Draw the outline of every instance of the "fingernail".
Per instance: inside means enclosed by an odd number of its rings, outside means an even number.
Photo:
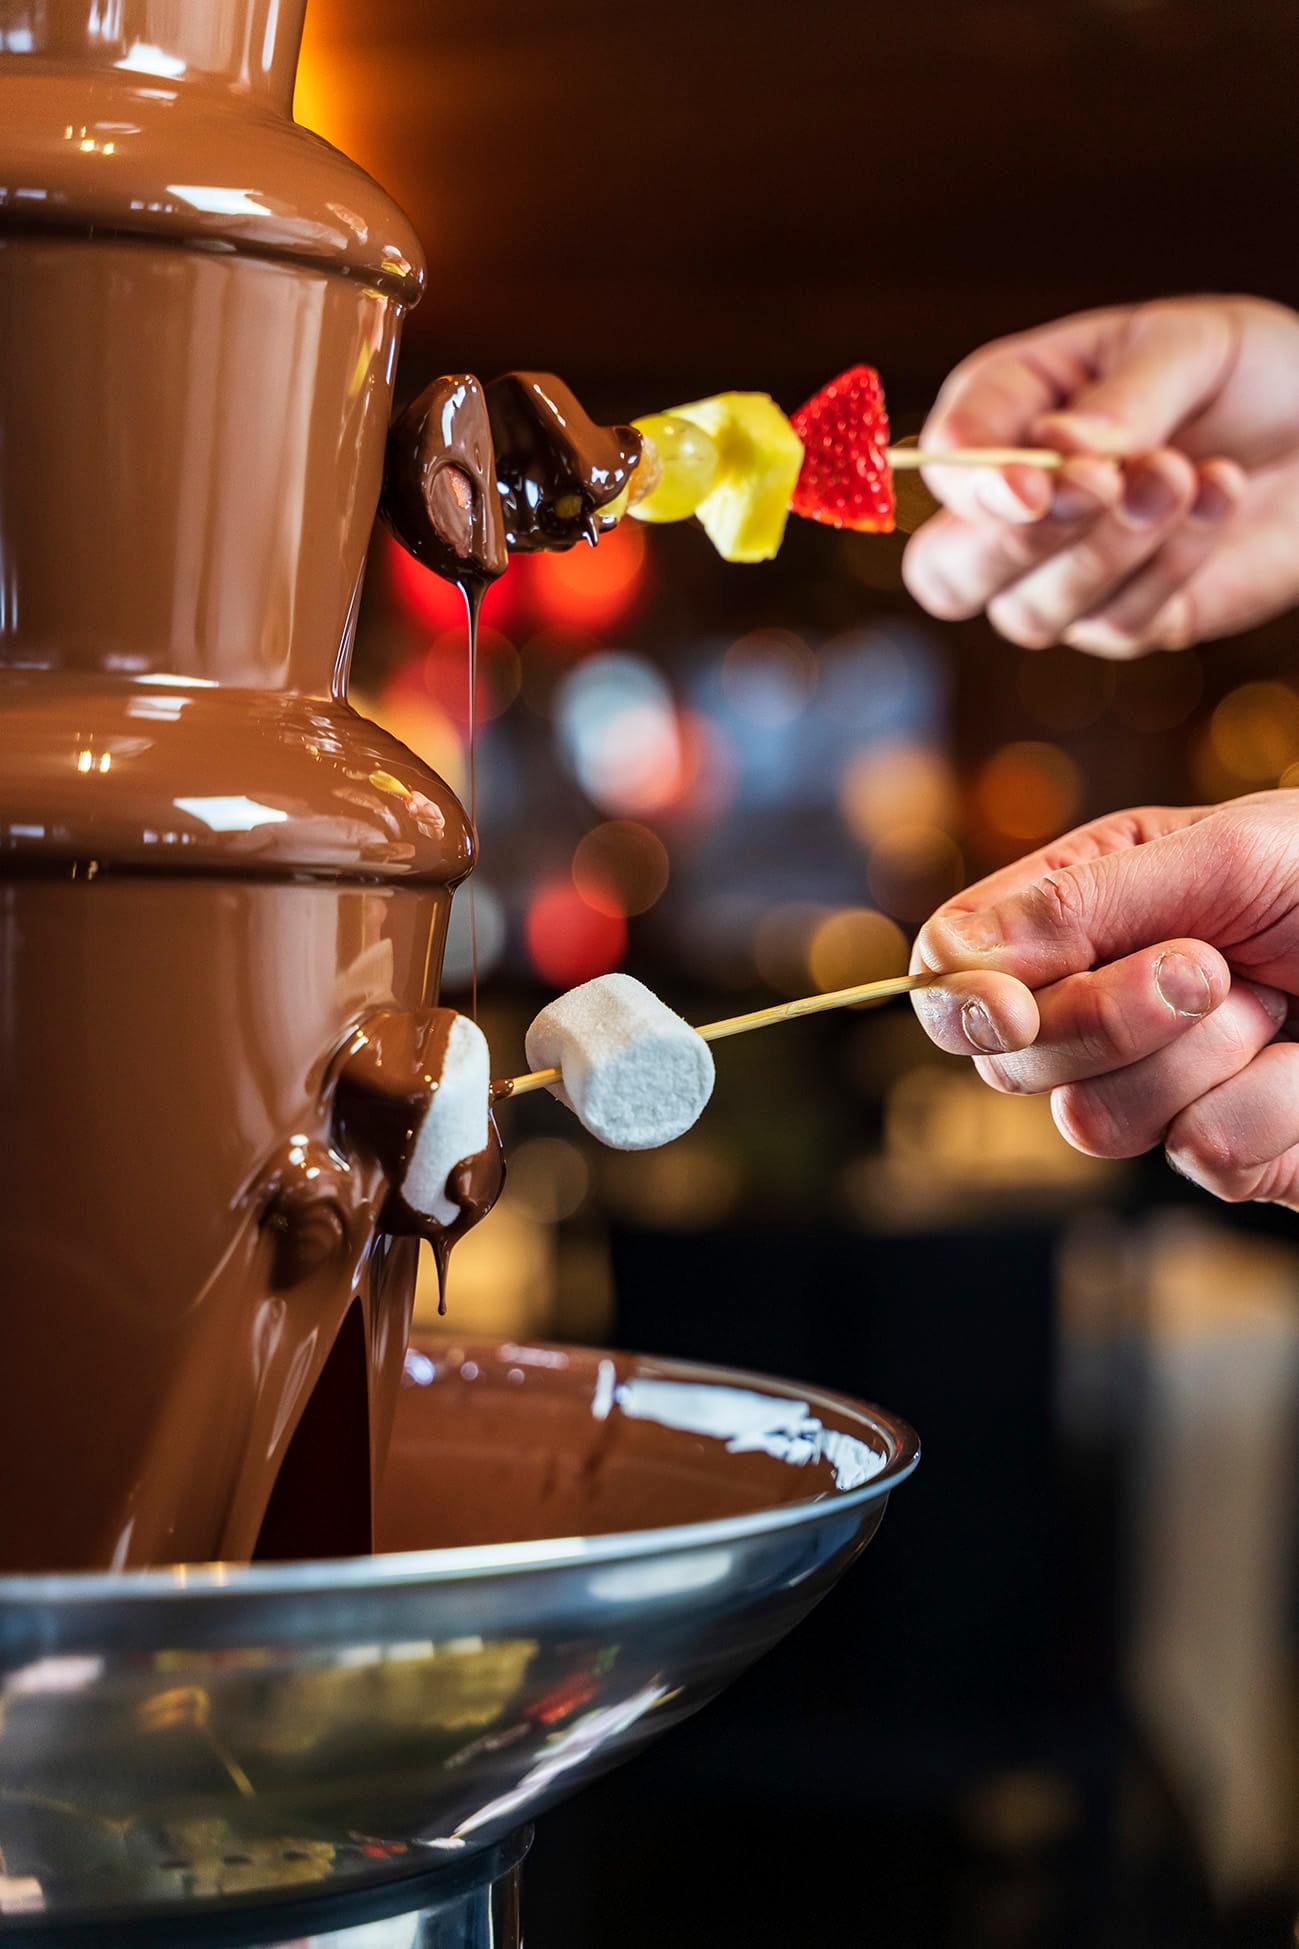
[[[1097,515],[1100,511],[1100,503],[1091,491],[1074,483],[1065,482],[1056,487],[1051,499],[1050,514],[1053,520],[1061,522],[1072,522]]]
[[[1167,518],[1173,512],[1178,496],[1175,488],[1158,468],[1139,463],[1128,472],[1125,482],[1121,506],[1126,519],[1138,526],[1153,526]]]
[[[1182,952],[1174,951],[1161,957],[1155,967],[1154,976],[1156,988],[1164,1002],[1176,1014],[1187,1017],[1198,1018],[1208,1014],[1212,1001],[1212,991],[1208,978],[1197,961]]]
[[[958,968],[965,954],[985,952],[1001,944],[1001,933],[992,914],[986,910],[961,914],[948,914],[927,923],[924,932],[936,954],[932,964],[942,968]]]
[[[989,473],[978,477],[976,484],[976,496],[981,506],[996,518],[1022,524],[1037,520],[1037,511],[1019,496],[1006,477],[998,473]]]
[[[963,1004],[961,1013],[963,1030],[968,1041],[983,1053],[994,1054],[1004,1053],[1005,1044],[983,1005],[974,999]]]
[[[1216,523],[1224,521],[1235,511],[1235,499],[1215,477],[1209,476],[1201,479],[1196,497],[1189,512],[1191,518],[1204,523]]]

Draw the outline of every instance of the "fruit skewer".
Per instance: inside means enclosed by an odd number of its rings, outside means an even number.
[[[888,533],[896,526],[892,473],[935,465],[997,468],[1014,465],[1058,469],[1066,456],[1047,448],[973,448],[928,451],[912,444],[891,445],[883,388],[877,371],[863,364],[840,374],[789,418],[767,394],[728,392],[635,421],[643,443],[641,463],[621,502],[607,512],[651,522],[677,521],[696,515],[724,559],[746,563],[770,559],[779,551],[788,513],[856,532]]]

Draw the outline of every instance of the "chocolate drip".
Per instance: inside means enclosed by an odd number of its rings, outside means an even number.
[[[388,435],[380,513],[397,538],[418,561],[462,588],[469,603],[508,567],[505,527],[497,490],[491,426],[482,386],[472,375],[460,374],[436,378],[394,423]]]
[[[562,380],[547,373],[513,372],[493,380],[485,391],[495,445],[497,478],[509,548],[525,552],[568,549],[582,538],[594,543],[612,521],[600,515],[626,488],[640,460],[642,439],[631,427],[597,427]]]

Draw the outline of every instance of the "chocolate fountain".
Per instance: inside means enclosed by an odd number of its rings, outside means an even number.
[[[446,1230],[404,1195],[411,1132],[437,1083],[437,987],[452,891],[472,866],[474,835],[451,791],[417,757],[349,708],[345,689],[364,558],[383,473],[398,329],[424,278],[418,243],[390,199],[289,115],[304,0],[0,0],[0,1133],[0,1939],[274,1942],[393,1918],[391,1941],[502,1947],[517,1941],[517,1870],[532,1813],[696,1706],[798,1619],[869,1537],[917,1452],[908,1429],[876,1411],[769,1382],[545,1347],[407,1350],[418,1237],[446,1248]],[[435,556],[448,474],[421,448],[426,506],[399,495],[401,538]],[[477,533],[474,472],[458,470],[449,498]]]

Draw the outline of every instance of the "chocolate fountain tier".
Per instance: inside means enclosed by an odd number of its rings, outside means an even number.
[[[428,1049],[453,887],[472,863],[468,821],[428,767],[347,708],[345,689],[364,564],[381,483],[399,325],[422,285],[422,258],[405,217],[364,173],[291,121],[302,0],[0,0],[0,1145],[14,1165],[0,1183],[0,1371],[11,1378],[0,1419],[0,1571],[118,1568],[220,1556],[351,1554],[371,1542],[371,1475],[382,1460],[412,1301],[419,1213],[400,1202],[407,1140],[437,1085],[417,1067],[379,1078],[366,1120],[343,1053],[380,1020],[389,1046]],[[348,1131],[335,1110],[350,1084]]]
[[[409,1354],[376,1518],[379,1542],[395,1553],[354,1561],[0,1580],[0,1941],[76,1921],[120,1930],[229,1924],[256,1908],[264,1941],[305,1934],[307,1926],[272,1926],[277,1902],[291,1918],[308,1899],[409,1888],[411,1909],[511,1869],[512,1854],[491,1855],[535,1814],[692,1712],[800,1620],[875,1533],[890,1492],[917,1464],[916,1438],[894,1417],[818,1391],[689,1365],[547,1347],[425,1345]],[[513,1942],[512,1934],[464,1931],[456,1944]]]

